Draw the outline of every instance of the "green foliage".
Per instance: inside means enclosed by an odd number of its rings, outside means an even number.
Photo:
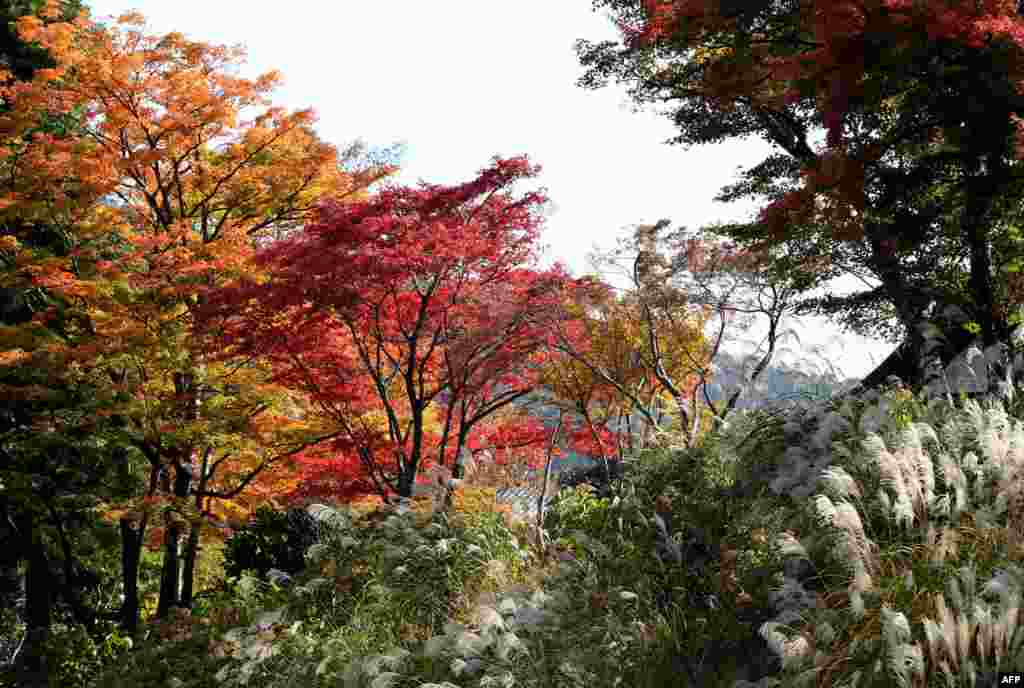
[[[570,490],[562,490],[552,501],[545,513],[545,527],[552,533],[581,530],[593,536],[597,536],[604,531],[609,524],[609,507],[611,502],[610,498],[600,498],[594,495],[594,491],[589,485],[580,485]]]
[[[265,577],[270,569],[277,569],[293,575],[304,568],[304,552],[316,539],[317,534],[313,522],[300,509],[283,512],[265,506],[258,509],[252,521],[246,526],[234,532],[226,542],[224,553],[225,561],[225,574],[230,577],[238,576],[245,570],[256,571],[260,577]]]
[[[49,671],[50,686],[96,686],[97,677],[101,671],[125,658],[132,644],[111,622],[101,622],[91,633],[81,624],[69,624],[57,623],[52,626],[50,636],[43,649]],[[18,622],[12,610],[5,610],[0,625],[0,634],[11,634],[12,639],[20,641],[24,631],[23,625]],[[0,669],[0,686],[17,685],[13,667],[3,665]]]
[[[88,685],[95,677],[98,671],[121,658],[130,647],[130,642],[117,628],[110,624],[105,624],[103,629],[91,635],[81,625],[63,626],[55,627],[47,646],[47,660],[51,667],[51,680],[54,685],[79,686]]]
[[[193,614],[150,629],[148,639],[132,654],[132,660],[107,679],[117,687],[163,685],[177,678],[181,687],[217,684],[256,686],[336,685],[348,661],[410,644],[441,631],[450,618],[459,613],[465,593],[480,586],[480,580],[502,571],[515,581],[526,556],[498,513],[463,514],[456,524],[441,516],[427,520],[410,513],[356,521],[345,509],[313,504],[308,511],[316,523],[318,541],[306,551],[306,568],[287,583],[264,582],[249,573],[230,579]]]
[[[198,688],[211,685],[213,676],[226,662],[225,658],[210,652],[212,634],[211,629],[186,614],[172,618],[164,625],[150,629],[150,637],[120,659],[118,663],[107,668],[95,685],[113,688],[133,688],[145,686],[175,686],[179,688]]]

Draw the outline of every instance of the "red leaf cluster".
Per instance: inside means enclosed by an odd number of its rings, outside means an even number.
[[[473,180],[453,187],[423,183],[418,188],[390,187],[359,203],[322,202],[314,222],[292,237],[265,247],[255,260],[270,277],[265,281],[244,280],[209,294],[203,314],[207,333],[215,334],[211,350],[221,357],[255,356],[273,363],[276,383],[303,391],[314,404],[316,414],[331,428],[332,447],[341,456],[307,455],[307,490],[344,490],[340,483],[387,492],[406,489],[421,467],[450,464],[464,447],[521,445],[541,431],[524,418],[476,436],[484,420],[529,390],[554,319],[563,317],[561,291],[568,278],[561,266],[544,271],[535,268],[544,195],[539,190],[513,195],[513,183],[535,176],[539,170],[521,157],[496,160]]]

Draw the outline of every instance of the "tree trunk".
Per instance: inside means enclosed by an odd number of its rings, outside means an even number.
[[[19,531],[14,527],[5,502],[0,499],[0,541],[7,545],[0,549],[0,604],[9,608],[14,608],[18,600],[24,596],[24,580],[19,570],[19,564],[23,557],[23,549]]]
[[[547,545],[544,527],[545,506],[548,484],[550,480],[553,451],[563,424],[563,414],[560,410],[557,424],[551,436],[547,450],[541,491],[537,501],[537,517],[535,529],[538,551],[541,556],[546,558]]]
[[[411,499],[415,481],[416,471],[418,466],[417,462],[410,460],[405,465],[399,477],[397,488],[399,499]]]
[[[184,554],[181,595],[180,596],[180,607],[191,608],[193,600],[195,562],[198,554],[201,527],[199,523],[193,523],[190,530]]]
[[[164,618],[171,607],[181,606],[181,559],[180,552],[182,531],[180,517],[167,522],[165,542],[165,549],[157,613],[157,618]],[[183,501],[190,496],[193,476],[192,465],[193,446],[190,445],[177,449],[173,455],[175,472],[173,488],[173,495]],[[182,401],[181,417],[186,424],[197,419],[197,410],[196,378],[193,371],[174,373],[175,392]]]
[[[24,594],[24,582],[18,570],[18,561],[13,555],[10,559],[6,558],[0,561],[0,603],[5,605],[9,604],[13,607],[16,600]]]
[[[925,376],[921,366],[922,353],[920,349],[920,344],[914,341],[915,337],[909,337],[880,364],[851,389],[836,396],[840,400],[862,394],[869,390],[878,388],[885,384],[887,378],[894,375],[900,378],[908,388],[916,394],[920,393],[925,385]],[[940,328],[948,340],[939,351],[939,358],[944,368],[966,351],[978,336],[965,330],[957,324],[949,324]],[[998,366],[994,372],[999,376],[1000,370]]]
[[[179,524],[168,521],[165,532],[165,548],[161,578],[158,606],[156,614],[157,618],[165,618],[170,608],[179,606],[180,602],[179,583],[180,576],[179,553],[181,532]]]
[[[49,673],[45,653],[45,647],[49,637],[53,595],[51,574],[44,544],[36,533],[31,515],[25,515],[21,520],[23,537],[32,539],[28,554],[28,566],[26,574],[26,636],[18,662],[19,685],[29,688],[43,688],[49,685]]]
[[[202,521],[195,521],[192,525],[187,542],[184,561],[181,600],[181,605],[186,608],[191,608],[194,595],[194,578],[195,564],[198,553],[202,525]],[[204,450],[199,469],[198,482],[195,499],[195,504],[198,518],[202,518],[203,510],[203,502],[209,476],[209,460],[214,448],[208,445]]]
[[[147,519],[143,517],[138,524],[138,531],[133,525],[131,520],[123,517],[120,521],[120,528],[122,544],[122,578],[124,597],[121,612],[121,628],[130,637],[134,636],[138,630],[139,614],[138,583],[138,572],[144,533]]]

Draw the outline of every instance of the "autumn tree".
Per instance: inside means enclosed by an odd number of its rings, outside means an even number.
[[[615,386],[597,374],[577,357],[562,355],[549,359],[542,372],[541,382],[551,395],[548,403],[562,409],[570,418],[563,433],[572,440],[572,449],[581,454],[596,458],[604,464],[610,458],[621,460],[625,452],[644,440],[647,434],[630,432],[620,433],[613,430],[625,426],[631,430],[630,421],[635,414],[632,402],[619,394]],[[607,321],[607,327],[594,327],[580,333],[589,339],[585,343],[577,342],[579,352],[585,350],[588,360],[622,384],[631,384],[636,395],[642,397],[644,408],[657,408],[652,397],[657,394],[656,389],[645,389],[645,380],[633,366],[632,351],[618,361],[625,365],[616,365],[615,353],[629,346],[607,346],[606,335],[614,336],[615,324]],[[624,338],[618,341],[624,344],[628,340]]]
[[[549,357],[542,368],[541,382],[548,395],[544,404],[558,408],[562,411],[562,438],[568,449],[600,461],[607,478],[611,474],[609,460],[621,461],[626,453],[642,448],[668,419],[665,392],[641,363],[640,352],[644,347],[643,333],[639,326],[643,321],[636,303],[617,296],[608,285],[590,280],[582,280],[579,292],[565,304],[570,317],[559,333],[557,348],[562,355]],[[673,343],[662,341],[663,346],[670,347]]]
[[[98,579],[79,543],[92,539],[90,516],[98,498],[124,495],[131,485],[120,456],[108,456],[101,432],[39,433],[32,431],[35,420],[47,420],[88,398],[89,390],[59,384],[53,396],[0,394],[0,517],[0,540],[6,544],[0,555],[0,606],[14,607],[21,596],[25,602],[26,637],[12,661],[22,674],[19,679],[28,685],[47,680],[43,652],[52,619],[67,620],[95,634],[106,610],[86,602],[86,590]],[[67,251],[67,236],[41,216],[0,224],[0,328],[7,330],[26,325],[46,299],[39,290],[8,279],[16,264],[6,236],[19,228],[26,244],[39,253]],[[0,62],[17,81],[30,81],[37,70],[54,67],[53,57],[42,47],[20,39],[15,20],[31,13],[44,23],[62,22],[76,15],[82,6],[77,2],[50,3],[13,1],[0,6]],[[36,371],[0,365],[0,389],[48,381]],[[62,112],[40,111],[37,131],[61,136],[68,134]],[[0,146],[18,142],[4,139]],[[19,562],[25,562],[24,570],[19,572]]]
[[[269,276],[262,282],[244,278],[210,298],[208,328],[222,357],[251,357],[272,362],[278,383],[304,392],[312,401],[335,455],[339,478],[368,481],[383,498],[410,496],[418,471],[431,465],[454,466],[478,424],[523,396],[531,387],[535,365],[559,308],[561,286],[566,278],[560,267],[542,272],[534,267],[544,197],[538,190],[514,195],[512,185],[538,173],[525,158],[498,159],[471,181],[453,186],[422,184],[419,188],[390,187],[361,202],[343,204],[329,199],[320,206],[316,220],[294,237],[270,245],[258,255],[258,264]]]
[[[790,338],[801,344],[795,328],[786,327],[786,319],[799,313],[798,292],[777,269],[765,270],[761,255],[740,249],[734,243],[709,240],[705,231],[692,232],[685,228],[668,231],[668,221],[663,221],[652,227],[644,228],[642,238],[647,244],[647,251],[664,251],[664,257],[654,257],[660,267],[653,285],[662,298],[684,299],[688,304],[706,309],[712,332],[707,334],[709,350],[707,367],[697,366],[702,398],[717,420],[723,421],[734,411],[740,398],[754,389],[777,355],[795,351],[784,344]],[[753,351],[742,359],[739,372],[740,384],[734,389],[725,391],[726,400],[716,409],[707,393],[714,371],[721,369],[721,353],[726,342],[741,342],[754,345]],[[768,329],[760,342],[742,336],[755,321],[762,318]],[[619,249],[607,257],[612,260],[633,254],[637,256],[635,242],[620,242]]]
[[[667,103],[682,144],[709,143],[756,133],[780,149],[722,192],[723,201],[748,195],[771,200],[757,222],[728,227],[727,235],[749,248],[781,247],[794,285],[805,291],[840,273],[867,275],[879,285],[859,294],[817,302],[825,313],[855,313],[847,325],[877,324],[893,318],[906,344],[864,381],[875,385],[894,372],[915,385],[922,381],[923,323],[935,320],[949,341],[940,358],[945,365],[975,338],[963,325],[978,327],[985,346],[1008,342],[1019,325],[1020,281],[1013,277],[1020,250],[1001,220],[1019,204],[1021,189],[1016,149],[1021,101],[1019,90],[1021,18],[1014,2],[869,2],[751,3],[600,0],[595,5],[609,10],[622,31],[622,40],[577,45],[582,63],[589,68],[580,83],[595,88],[613,78],[628,85],[636,104]],[[825,130],[824,146],[814,146],[811,134]],[[868,310],[887,308],[881,317],[870,317]]]
[[[80,14],[85,7],[80,0],[63,0],[57,3],[46,3],[39,0],[8,0],[0,5],[0,58],[16,79],[30,81],[37,69],[55,67],[54,60],[45,49],[38,45],[23,41],[19,35],[16,23],[20,17],[31,15],[39,17],[43,22],[70,21]],[[47,11],[51,6],[53,11]]]
[[[667,399],[675,410],[671,415],[689,442],[695,442],[701,418],[696,405],[694,374],[706,358],[703,313],[682,300],[666,298],[651,287],[651,253],[645,253],[634,261],[634,278],[642,288],[632,289],[620,297],[610,285],[595,279],[585,279],[578,282],[570,312],[575,316],[557,331],[555,349],[575,362],[562,370],[552,369],[554,385],[572,400],[597,446],[601,445],[600,435],[591,429],[593,419],[585,396],[590,386],[594,392],[604,386],[603,396],[613,389],[630,411],[634,412],[651,428],[659,427],[663,407],[661,403]]]
[[[731,245],[695,236],[684,227],[670,232],[668,221],[638,226],[632,236],[620,239],[616,247],[590,256],[595,269],[607,279],[627,285],[618,298],[606,283],[576,305],[578,320],[570,321],[576,332],[565,332],[560,349],[568,355],[547,364],[553,390],[569,405],[570,417],[580,416],[582,427],[567,436],[588,445],[586,453],[598,457],[643,447],[663,421],[667,401],[685,421],[680,427],[693,443],[732,413],[740,397],[754,388],[787,337],[796,337],[794,330],[783,328],[785,316],[794,310],[793,293],[781,276],[760,269],[756,257]],[[723,404],[713,404],[707,390],[723,360],[720,354],[724,342],[743,340],[743,333],[759,315],[767,319],[768,334],[742,362],[739,387],[728,391]],[[681,408],[675,392],[682,386],[677,381],[687,380]]]
[[[188,40],[180,34],[148,35],[138,15],[125,15],[113,29],[99,26],[82,16],[71,23],[44,23],[30,16],[19,21],[21,36],[51,52],[58,66],[37,71],[31,83],[8,82],[2,93],[10,108],[0,116],[0,131],[6,141],[2,219],[8,226],[4,245],[10,256],[9,283],[39,289],[51,303],[28,323],[3,334],[3,362],[93,388],[91,417],[116,419],[124,442],[146,462],[145,490],[134,503],[119,504],[124,542],[125,626],[133,630],[138,613],[134,584],[139,552],[150,517],[160,511],[165,534],[165,583],[161,590],[160,612],[182,602],[179,549],[183,532],[191,531],[189,560],[194,554],[206,499],[234,498],[279,457],[297,451],[294,441],[283,453],[266,444],[268,427],[296,425],[281,412],[285,393],[223,366],[207,365],[192,335],[194,316],[206,289],[251,269],[249,258],[262,237],[299,227],[323,195],[355,198],[389,168],[351,170],[335,148],[315,136],[312,111],[286,112],[268,99],[280,78],[274,73],[247,80],[231,73],[244,57],[241,51]],[[73,240],[71,248],[58,255],[41,255],[25,242],[26,221],[43,218]],[[38,126],[41,113],[73,117],[72,136],[58,136]],[[211,403],[208,393],[233,385],[232,403]],[[4,390],[16,394],[37,394],[38,385]]]

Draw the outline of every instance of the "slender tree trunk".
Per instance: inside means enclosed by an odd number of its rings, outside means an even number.
[[[5,552],[4,558],[0,563],[0,603],[12,603],[23,594],[23,589],[24,583],[18,569],[18,561],[13,555],[8,558]]]
[[[0,548],[0,605],[15,607],[16,601],[24,596],[24,579],[19,570],[19,563],[24,558],[22,539],[9,511],[5,501],[0,497],[0,542],[7,543],[5,547]]]
[[[30,538],[26,579],[26,636],[18,661],[19,684],[28,688],[43,688],[49,686],[49,672],[45,652],[50,630],[53,595],[53,583],[44,544],[35,529],[35,525],[31,515],[26,514],[22,518],[21,530],[23,538]]]
[[[78,623],[83,625],[90,634],[95,633],[95,612],[88,607],[82,600],[79,594],[79,589],[74,580],[74,568],[75,561],[71,545],[63,526],[63,522],[57,510],[51,504],[47,506],[50,512],[52,524],[56,529],[63,556],[63,585],[58,586],[61,596],[71,609],[74,620]]]
[[[592,437],[597,444],[604,473],[606,483],[611,489],[611,473],[606,449],[604,443],[601,439],[591,415],[588,410],[584,409],[583,416]]]
[[[545,532],[543,527],[548,484],[550,479],[552,462],[552,457],[557,437],[561,430],[563,421],[563,414],[560,410],[558,421],[555,429],[551,437],[547,450],[543,480],[539,497],[537,503],[537,510],[536,535],[537,543],[541,556],[546,556],[547,545],[545,537]]]
[[[184,554],[182,570],[182,582],[181,593],[179,603],[182,608],[191,608],[194,594],[194,585],[195,565],[199,549],[200,533],[200,523],[193,523],[189,532]]]
[[[468,433],[464,430],[460,428],[456,458],[453,465],[452,476],[454,479],[461,480],[464,474],[466,460],[469,458],[469,452],[465,445]],[[454,490],[445,485],[445,494],[443,504],[443,508],[446,512],[450,509],[453,503]]]
[[[181,606],[181,543],[183,518],[181,514],[168,514],[169,518],[166,530],[165,550],[157,614],[157,618],[164,618],[171,607]],[[190,495],[192,474],[190,468],[182,462],[190,459],[191,448],[188,448],[189,454],[188,458],[178,457],[174,485],[174,495],[183,500]]]
[[[124,518],[120,519],[120,528],[122,544],[122,579],[124,599],[121,612],[121,624],[123,631],[131,637],[137,633],[140,617],[140,608],[138,596],[138,576],[144,537],[149,518],[149,513],[142,513],[136,526],[131,519]],[[147,496],[153,496],[160,486],[162,469],[158,455],[152,446],[143,444],[140,448],[150,461],[150,477]]]
[[[165,549],[161,579],[158,605],[156,614],[157,618],[165,618],[170,608],[179,606],[179,577],[180,573],[179,564],[180,529],[178,525],[168,522],[165,532]]]
[[[398,488],[398,494],[399,498],[411,498],[415,480],[416,464],[410,461],[405,467],[399,477]]]
[[[120,527],[122,546],[122,579],[124,598],[121,611],[121,628],[130,637],[134,636],[138,629],[139,618],[138,575],[143,539],[147,520],[145,516],[139,521],[136,529],[131,520],[124,518],[120,518]]]
[[[197,520],[192,523],[187,542],[184,556],[181,597],[180,602],[182,607],[191,608],[194,594],[194,576],[196,560],[198,555],[202,522]],[[199,471],[198,484],[195,499],[196,511],[202,518],[204,494],[207,487],[209,459],[214,447],[207,447],[204,452]]]
[[[157,614],[157,618],[164,618],[171,607],[181,606],[181,551],[180,553],[182,531],[180,514],[176,514],[177,518],[168,521],[165,538],[165,550]],[[197,419],[197,409],[196,378],[194,370],[184,372],[174,373],[175,392],[181,401],[181,417],[186,424]],[[177,449],[174,455],[174,467],[175,471],[173,489],[174,496],[184,501],[190,496],[192,481],[192,455],[195,448],[191,445]]]

